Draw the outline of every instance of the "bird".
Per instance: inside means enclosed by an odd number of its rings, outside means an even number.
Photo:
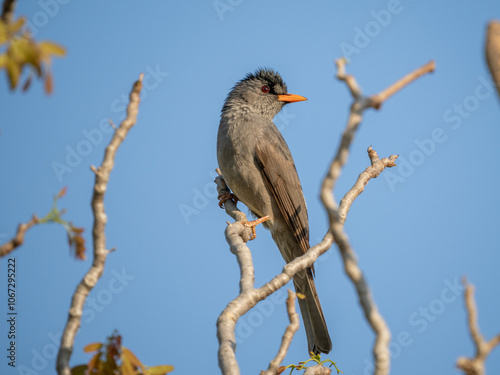
[[[282,135],[272,120],[286,104],[307,100],[305,97],[287,93],[287,86],[278,72],[269,68],[259,68],[253,73],[248,73],[241,81],[237,82],[228,95],[222,108],[217,138],[217,157],[220,171],[225,182],[237,199],[245,204],[254,216],[260,218],[268,215],[270,219],[263,224],[270,232],[286,263],[302,255],[310,248],[308,216],[304,195],[292,155]],[[299,300],[299,307],[302,315],[308,343],[308,352],[319,353],[327,353],[333,348],[313,278],[315,268],[311,267],[297,273],[293,278],[295,290],[306,298]]]

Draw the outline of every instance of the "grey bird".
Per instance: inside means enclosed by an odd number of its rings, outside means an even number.
[[[309,248],[309,229],[306,205],[301,185],[291,153],[281,134],[272,120],[287,103],[308,100],[301,96],[287,93],[287,87],[280,75],[271,69],[259,69],[236,84],[229,94],[222,109],[217,142],[217,156],[220,169],[225,182],[238,199],[246,205],[256,217],[262,217],[267,215],[271,218],[263,224],[268,228],[284,259],[287,263],[304,254]],[[298,300],[306,332],[309,352],[320,353],[328,353],[332,346],[313,278],[314,268],[309,268],[295,275],[293,279],[296,292],[303,294],[306,298]]]

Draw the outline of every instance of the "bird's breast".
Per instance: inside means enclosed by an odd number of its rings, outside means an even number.
[[[223,117],[219,128],[217,144],[217,156],[219,165],[224,179],[231,190],[238,198],[243,203],[259,216],[269,215],[272,216],[271,203],[271,198],[260,171],[255,160],[255,148],[261,137],[261,133],[258,129],[256,134],[252,134],[252,124],[246,119],[227,119]]]

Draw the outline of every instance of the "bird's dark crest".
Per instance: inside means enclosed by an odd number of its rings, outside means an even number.
[[[281,76],[278,72],[270,68],[259,68],[253,73],[248,73],[244,79],[239,82],[243,82],[255,79],[259,79],[264,80],[271,83],[273,86],[277,84],[283,87],[287,87]]]

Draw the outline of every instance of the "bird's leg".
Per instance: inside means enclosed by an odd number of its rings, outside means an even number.
[[[243,222],[242,225],[251,229],[252,230],[252,234],[250,238],[250,240],[252,240],[256,238],[256,231],[255,227],[259,224],[260,224],[268,220],[269,220],[270,217],[267,215],[252,221]]]
[[[224,208],[225,201],[232,200],[236,207],[238,200],[239,202],[238,198],[232,193],[228,192],[227,193],[221,194],[217,197],[219,200],[219,204],[220,208]]]

